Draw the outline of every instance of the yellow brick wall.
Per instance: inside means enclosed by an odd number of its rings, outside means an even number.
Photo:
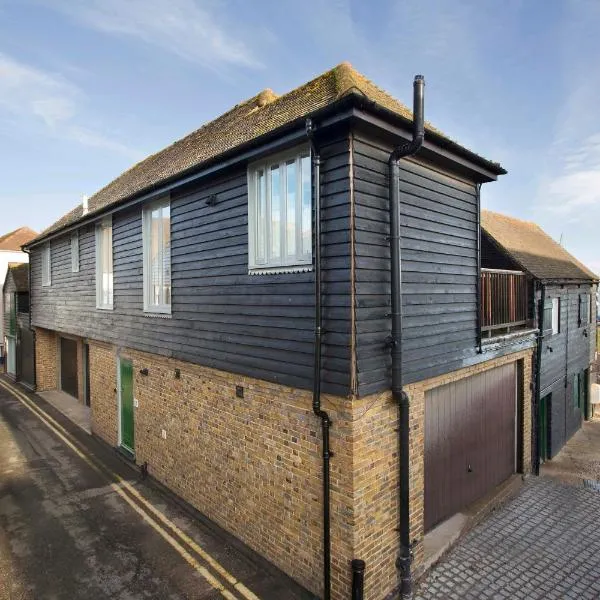
[[[147,463],[151,474],[211,519],[235,535],[315,593],[322,591],[322,469],[320,420],[312,414],[311,393],[135,351],[122,349],[120,355],[133,360],[134,394],[140,405],[135,411],[135,451],[137,464]],[[332,570],[332,585],[335,598],[348,598],[350,591],[350,574],[352,518],[352,480],[351,447],[347,442],[351,435],[351,400],[324,396],[323,407],[330,411],[334,424],[331,431],[331,446],[335,454],[331,470],[332,502],[332,545],[335,549]],[[113,445],[117,444],[117,396],[112,392],[116,386],[117,352],[90,341],[92,431]],[[244,398],[236,398],[236,384],[244,387]],[[139,374],[145,367],[150,373],[146,376]],[[175,369],[180,369],[181,377],[175,378]],[[161,429],[166,431],[166,440],[161,437]]]
[[[36,390],[40,391],[55,390],[58,385],[58,357],[57,334],[53,331],[39,328],[35,328],[35,356],[36,378]]]
[[[91,342],[89,346],[91,426],[94,433],[115,447],[118,441],[117,390],[116,352],[109,346]]]
[[[353,493],[356,500],[354,507],[355,528],[354,535],[354,555],[366,561],[365,598],[373,600],[383,598],[398,585],[398,574],[395,563],[398,552],[398,487],[397,434],[398,412],[390,391],[354,401],[354,451],[355,460]],[[519,360],[524,360],[523,379],[523,466],[525,473],[531,470],[531,396],[532,350],[527,350],[406,386],[410,401],[410,481],[411,541],[415,541],[413,569],[417,575],[422,571],[424,526],[424,454],[425,394],[428,390]]]
[[[134,395],[140,404],[135,413],[135,447],[137,464],[148,462],[149,472],[196,508],[256,550],[310,590],[320,594],[322,578],[322,484],[321,433],[319,420],[311,412],[311,393],[123,348],[119,353],[133,361]],[[325,396],[322,403],[332,418],[331,438],[332,536],[332,599],[343,600],[349,598],[351,581],[350,562],[355,557],[366,561],[366,599],[378,600],[397,587],[398,577],[395,562],[398,552],[398,489],[397,408],[388,392],[364,398],[353,399]],[[524,435],[530,436],[530,401],[531,351],[525,351],[406,387],[411,401],[411,433],[411,539],[416,540],[414,568],[418,574],[423,557],[424,481],[424,402],[426,390],[517,360],[524,360]],[[95,433],[115,446],[118,439],[117,397],[116,390],[117,350],[90,342],[92,428]],[[526,468],[530,463],[530,445],[528,436],[524,445]],[[236,384],[244,387],[244,398],[236,398]],[[141,369],[148,369],[148,376],[140,375]]]

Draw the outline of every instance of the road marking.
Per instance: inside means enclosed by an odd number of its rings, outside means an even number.
[[[234,596],[209,572],[192,557],[179,542],[147,513],[142,510],[123,490],[126,490],[139,501],[142,505],[171,530],[224,579],[246,600],[261,600],[240,581],[239,581],[209,554],[139,493],[131,484],[110,469],[100,461],[84,453],[72,436],[63,426],[19,390],[4,380],[0,380],[0,386],[10,393],[33,413],[87,464],[96,472],[116,482],[110,484],[112,489],[118,494],[149,524],[193,567],[216,589],[228,600],[237,600]]]

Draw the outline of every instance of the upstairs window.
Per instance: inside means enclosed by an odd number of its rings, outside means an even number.
[[[79,236],[77,231],[71,234],[70,242],[71,256],[71,269],[73,273],[79,272]]]
[[[112,219],[109,217],[104,219],[96,227],[96,286],[97,308],[109,310],[113,308],[113,259],[112,236]]]
[[[312,265],[312,215],[311,166],[309,150],[296,150],[250,166],[248,174],[249,204],[248,222],[249,226],[249,272],[276,272],[300,270],[309,270]]]
[[[544,306],[544,335],[555,335],[560,333],[560,298],[556,297],[557,298],[546,299]]]
[[[144,311],[167,314],[171,314],[171,256],[170,201],[166,199],[151,204],[143,209],[143,245],[144,263],[143,267],[144,289]]]
[[[43,246],[42,251],[42,286],[51,286],[51,247],[49,242]]]

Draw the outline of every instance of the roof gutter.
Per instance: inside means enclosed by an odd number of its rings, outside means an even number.
[[[69,232],[74,229],[94,222],[100,218],[140,203],[148,201],[169,193],[245,161],[251,160],[264,153],[275,152],[288,146],[306,139],[305,125],[307,117],[318,121],[320,130],[352,118],[360,117],[353,108],[360,106],[392,123],[400,123],[404,128],[412,127],[412,121],[366,98],[356,91],[310,114],[302,116],[282,127],[267,133],[206,162],[202,168],[195,166],[159,183],[138,191],[105,208],[94,211],[75,221],[45,235],[40,236],[23,246],[30,248]],[[483,158],[434,131],[429,130],[427,136],[436,146],[468,161],[495,176],[507,173],[504,169],[497,164]]]
[[[424,139],[424,78],[418,74],[414,81],[414,105],[413,109],[414,119],[412,140],[401,144],[392,151],[388,160],[389,176],[390,243],[391,253],[391,314],[392,324],[391,339],[392,377],[392,398],[398,404],[399,492],[399,534],[400,550],[396,565],[400,571],[401,583],[400,593],[402,598],[410,598],[412,594],[412,582],[411,565],[413,556],[410,538],[410,444],[409,415],[410,405],[408,396],[403,388],[402,355],[402,322],[401,247],[400,197],[399,180],[401,159],[415,154],[422,146]]]
[[[184,186],[193,184],[203,179],[217,174],[224,170],[252,160],[266,153],[275,153],[294,144],[306,141],[306,118],[319,119],[319,130],[332,126],[352,118],[352,97],[346,96],[338,101],[308,115],[299,118],[285,126],[266,134],[215,158],[210,162],[204,163],[203,168],[193,167],[159,183],[134,193],[115,203],[94,211],[90,211],[86,216],[47,234],[39,236],[22,247],[30,248],[63,235],[73,230],[96,221],[100,218],[168,194]]]

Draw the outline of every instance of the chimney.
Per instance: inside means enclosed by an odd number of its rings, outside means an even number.
[[[83,195],[82,198],[82,202],[83,216],[87,215],[89,211],[88,202],[88,197],[87,195]]]

